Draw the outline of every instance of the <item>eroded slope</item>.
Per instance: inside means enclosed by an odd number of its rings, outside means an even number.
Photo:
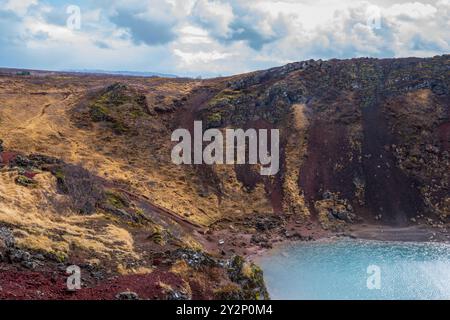
[[[449,55],[427,59],[361,59],[300,62],[264,71],[213,80],[127,78],[67,75],[5,76],[0,77],[0,137],[3,141],[0,162],[0,232],[2,259],[18,266],[35,269],[55,268],[58,263],[88,263],[92,278],[99,269],[107,274],[156,273],[171,284],[155,284],[147,293],[161,297],[174,294],[186,297],[261,297],[265,295],[259,270],[249,264],[227,269],[220,259],[251,252],[256,247],[270,247],[273,240],[292,239],[306,240],[321,234],[321,229],[344,231],[363,223],[401,226],[427,224],[444,230],[450,214],[449,185],[449,78],[450,72]],[[281,134],[281,171],[275,176],[261,176],[256,165],[174,165],[171,160],[171,133],[178,128],[193,130],[193,120],[202,120],[205,128],[279,129]],[[203,256],[204,249],[217,257],[212,260]],[[181,283],[181,289],[172,288],[175,283]]]

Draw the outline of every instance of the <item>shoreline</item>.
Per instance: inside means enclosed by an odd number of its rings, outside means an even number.
[[[244,257],[248,260],[258,264],[258,260],[263,256],[269,252],[279,250],[284,247],[299,245],[306,242],[315,242],[344,239],[361,240],[383,242],[403,242],[408,243],[412,242],[423,243],[439,243],[450,244],[450,233],[448,229],[438,230],[430,226],[418,225],[402,227],[398,227],[378,225],[355,225],[353,229],[349,232],[333,233],[328,234],[306,241],[286,239],[272,243],[272,248],[258,248]]]
[[[204,233],[197,233],[197,239],[203,246],[206,252],[217,257],[229,258],[235,255],[239,255],[250,261],[255,257],[262,256],[272,249],[289,244],[295,245],[305,242],[327,239],[347,238],[363,240],[414,242],[443,242],[450,243],[450,224],[445,224],[436,220],[424,219],[401,227],[374,222],[364,221],[358,223],[341,225],[339,229],[335,230],[324,229],[318,221],[313,219],[307,221],[299,219],[293,216],[265,215],[258,215],[251,218],[246,218],[239,220],[228,220],[217,224],[209,229]]]

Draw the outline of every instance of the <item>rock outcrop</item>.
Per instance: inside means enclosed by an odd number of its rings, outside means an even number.
[[[430,58],[328,60],[296,62],[282,67],[223,78],[203,80],[74,75],[0,76],[0,260],[2,271],[0,298],[8,297],[10,279],[38,279],[50,297],[68,298],[61,281],[69,264],[81,264],[85,291],[70,294],[74,297],[91,298],[90,294],[112,299],[189,299],[194,298],[269,299],[260,269],[241,257],[256,247],[271,248],[273,242],[287,239],[309,241],[314,232],[338,232],[345,235],[350,226],[360,223],[399,226],[422,224],[445,231],[450,215],[450,116],[450,55]],[[203,129],[216,128],[222,132],[228,128],[280,129],[280,170],[275,176],[261,176],[258,165],[242,164],[236,165],[214,164],[175,165],[171,160],[172,132],[180,127],[192,131],[195,119],[203,121]],[[21,296],[40,299],[35,290],[24,290]],[[113,273],[116,283],[102,281]],[[59,286],[51,287],[53,277]]]

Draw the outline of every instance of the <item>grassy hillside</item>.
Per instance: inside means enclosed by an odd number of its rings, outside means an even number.
[[[148,298],[192,297],[261,298],[267,295],[258,267],[239,260],[239,256],[288,238],[306,240],[327,232],[345,232],[361,224],[403,226],[422,224],[443,231],[450,215],[449,154],[450,57],[446,55],[427,59],[363,59],[297,62],[278,68],[225,78],[203,80],[74,75],[0,75],[0,137],[2,141],[0,157],[0,259],[8,272],[31,269],[35,272],[46,272],[72,263],[83,264],[88,273],[85,284],[93,286],[113,275],[121,274],[123,287],[136,287],[131,276],[140,275],[153,278],[145,292]],[[194,120],[202,120],[205,128],[275,128],[281,131],[281,171],[275,176],[261,176],[256,165],[176,165],[171,162],[171,134],[177,127],[192,130]],[[64,294],[62,289],[52,293],[57,297]]]

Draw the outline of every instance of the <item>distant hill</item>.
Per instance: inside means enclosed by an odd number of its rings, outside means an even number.
[[[128,71],[114,71],[100,70],[94,69],[92,70],[88,69],[84,69],[80,70],[76,69],[74,70],[65,70],[62,72],[71,72],[89,74],[98,74],[119,75],[126,76],[147,77],[152,77],[173,78],[178,78],[178,75],[160,73],[154,72],[150,72]]]
[[[125,71],[112,71],[92,69],[79,69],[57,70],[39,70],[29,69],[7,68],[0,68],[0,75],[52,75],[60,73],[73,73],[89,75],[113,75],[117,76],[138,77],[150,77],[173,78],[180,78],[176,75],[152,72]]]

